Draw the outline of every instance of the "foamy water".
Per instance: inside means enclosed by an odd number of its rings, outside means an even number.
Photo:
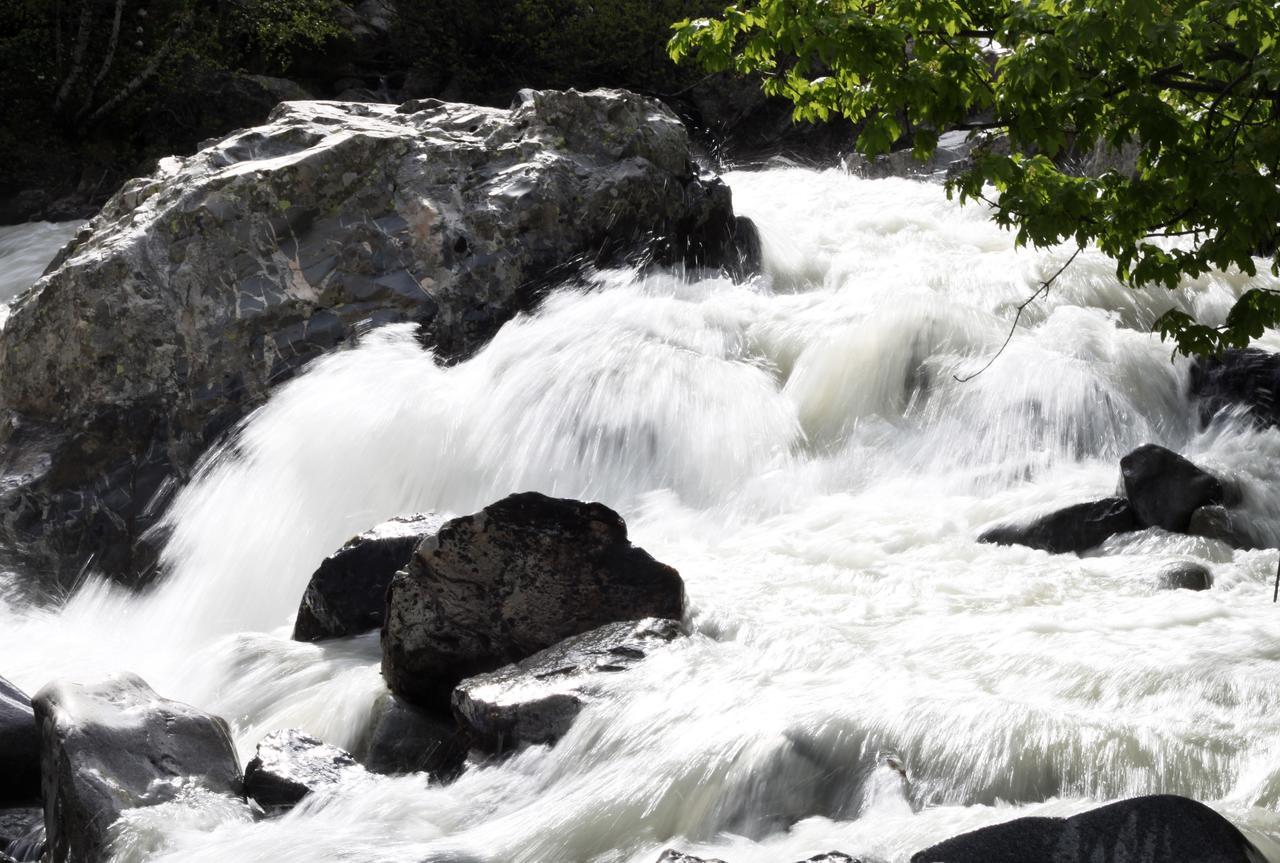
[[[518,489],[604,501],[626,516],[634,540],[684,575],[693,634],[608,682],[607,696],[585,710],[564,740],[467,773],[447,788],[418,777],[380,778],[313,798],[282,819],[253,823],[246,808],[204,796],[131,814],[118,845],[120,861],[417,861],[651,863],[668,845],[739,863],[778,863],[833,849],[898,861],[954,833],[1024,814],[1071,814],[1112,799],[1159,791],[1208,801],[1266,846],[1280,829],[1280,615],[1270,601],[1276,551],[1238,552],[1212,541],[1149,531],[1117,537],[1084,557],[976,544],[974,537],[993,521],[1115,493],[1120,455],[1143,442],[1164,443],[1240,484],[1254,529],[1280,541],[1280,434],[1223,421],[1202,432],[1187,394],[1187,364],[1149,332],[1152,320],[1174,303],[1212,321],[1258,278],[1206,275],[1175,293],[1123,289],[1100,254],[1081,254],[987,372],[963,384],[1003,342],[1015,308],[1072,250],[1019,250],[975,208],[959,209],[935,186],[796,169],[731,175],[737,208],[762,228],[767,273],[747,283],[608,272],[589,290],[565,290],[505,328],[471,361],[443,369],[400,327],[382,328],[283,387],[174,504],[165,584],[142,599],[94,581],[56,611],[0,606],[0,672],[33,691],[52,677],[126,668],[143,674],[157,690],[227,716],[245,757],[270,729],[298,726],[342,747],[354,744],[380,691],[377,634],[314,646],[287,640],[299,597],[317,562],[351,535],[402,511],[468,512]],[[1153,574],[1171,560],[1198,560],[1213,569],[1210,592],[1155,591]],[[884,764],[891,753],[908,768],[908,782]]]

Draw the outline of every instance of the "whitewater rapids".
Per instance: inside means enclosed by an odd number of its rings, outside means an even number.
[[[32,692],[53,677],[133,669],[160,691],[228,718],[244,759],[269,730],[298,726],[340,747],[355,745],[381,687],[377,634],[315,646],[288,640],[296,605],[315,565],[350,536],[394,514],[426,510],[463,514],[520,489],[603,501],[626,516],[633,540],[684,575],[692,635],[609,681],[608,695],[583,712],[566,738],[434,787],[424,777],[376,778],[311,798],[284,818],[254,823],[246,806],[206,796],[134,812],[120,826],[118,862],[652,863],[666,846],[740,863],[780,863],[835,849],[894,861],[959,832],[1025,814],[1070,814],[1124,796],[1168,791],[1210,802],[1274,856],[1280,829],[1280,610],[1270,602],[1276,551],[1234,552],[1218,542],[1150,530],[1116,537],[1083,558],[974,542],[991,522],[1115,493],[1120,455],[1156,441],[1239,483],[1254,530],[1280,543],[1280,435],[1225,417],[1202,432],[1187,393],[1188,365],[1149,332],[1153,319],[1174,304],[1214,321],[1257,279],[1219,273],[1188,282],[1176,293],[1124,289],[1106,258],[1087,250],[1029,312],[1001,358],[968,383],[1004,340],[1016,307],[1072,250],[1017,250],[979,207],[958,208],[934,185],[795,169],[730,174],[736,209],[761,227],[767,272],[747,283],[677,274],[602,273],[589,288],[566,288],[506,327],[472,360],[440,367],[403,326],[380,329],[281,388],[176,500],[162,586],[141,598],[92,579],[55,608],[0,598],[0,673]],[[1155,591],[1153,576],[1166,562],[1202,561],[1216,579],[1208,592]],[[6,283],[20,280],[11,248],[0,244]],[[890,752],[907,766],[909,783],[882,765]]]

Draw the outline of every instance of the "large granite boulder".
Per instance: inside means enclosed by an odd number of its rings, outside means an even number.
[[[40,751],[38,734],[30,699],[12,683],[0,676],[0,778],[0,803],[26,802],[38,799],[40,794]]]
[[[378,698],[373,707],[368,736],[357,751],[357,755],[368,771],[388,775],[424,772],[439,781],[447,781],[456,777],[463,767],[468,753],[469,742],[451,715],[424,710],[407,703],[388,692]]]
[[[352,539],[323,561],[312,576],[304,593],[295,623],[293,638],[299,641],[311,641],[355,635],[380,628],[384,618],[387,588],[394,574],[407,565],[417,544],[425,537],[436,532],[445,521],[445,517],[432,514],[416,514],[391,519]]]
[[[979,542],[1003,545],[1023,545],[1057,554],[1084,551],[1100,544],[1113,534],[1133,530],[1138,526],[1131,506],[1124,498],[1105,498],[1100,500],[1071,505],[1023,523],[998,525],[983,532],[978,538]]]
[[[447,710],[452,689],[463,679],[519,661],[566,638],[615,622],[652,617],[682,619],[685,591],[679,574],[628,541],[625,523],[618,514],[601,504],[551,498],[535,492],[509,496],[475,514],[452,520],[418,546],[407,569],[394,577],[387,593],[387,617],[382,632],[382,672],[391,690],[412,702]]]
[[[321,741],[295,728],[271,733],[258,744],[254,758],[246,765],[244,777],[244,792],[270,812],[289,808],[311,793],[363,777],[366,772],[351,754]]]
[[[599,687],[603,675],[624,671],[646,658],[647,653],[681,634],[680,620],[648,619],[610,624],[567,639],[514,664],[461,681],[452,694],[452,710],[474,746],[496,754],[525,745],[553,743],[568,730],[576,716]]]
[[[1197,358],[1191,368],[1191,392],[1198,400],[1199,417],[1202,424],[1207,424],[1216,415],[1225,409],[1240,407],[1260,426],[1280,426],[1280,354],[1256,349],[1231,349],[1217,356]]]
[[[1121,461],[1121,474],[1126,496],[1139,524],[1144,527],[1159,527],[1172,532],[1187,532],[1194,511],[1201,507],[1224,502],[1227,493],[1220,481],[1177,453],[1155,444],[1146,444],[1125,455]]]
[[[242,787],[239,763],[226,721],[186,705],[160,697],[140,677],[123,673],[89,686],[58,681],[45,686],[32,701],[40,732],[42,780],[49,863],[79,863],[104,859],[111,825],[125,809],[159,804],[174,799],[186,785],[194,783],[216,793],[240,796]]]
[[[706,265],[740,273],[751,266],[737,250],[750,225],[734,218],[728,187],[694,166],[685,127],[663,104],[623,91],[524,91],[509,110],[426,100],[399,105],[323,102],[284,102],[262,126],[237,132],[186,158],[165,158],[155,174],[128,182],[17,302],[0,339],[0,394],[11,415],[1,427],[4,447],[0,539],[72,574],[86,558],[116,576],[144,575],[154,554],[138,540],[163,507],[165,494],[215,438],[309,361],[372,325],[416,320],[425,342],[446,357],[462,357],[484,343],[502,323],[536,303],[548,287],[586,267],[638,260]]]
[[[912,863],[1098,863],[1264,863],[1265,858],[1231,823],[1207,807],[1191,799],[1170,795],[1155,795],[1122,801],[1068,818],[1028,817],[981,829],[955,837],[912,855]]]

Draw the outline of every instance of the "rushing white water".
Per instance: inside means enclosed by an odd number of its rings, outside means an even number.
[[[0,604],[0,671],[30,689],[55,676],[131,668],[161,690],[232,720],[244,755],[269,730],[298,725],[337,745],[352,746],[381,687],[376,634],[319,646],[288,641],[289,623],[313,566],[349,536],[401,511],[469,512],[516,489],[602,500],[626,515],[634,539],[684,575],[692,635],[609,681],[608,695],[587,709],[564,740],[467,773],[445,788],[419,777],[381,778],[312,798],[286,817],[254,824],[246,808],[203,796],[130,814],[119,841],[120,861],[418,861],[651,863],[667,845],[740,863],[777,863],[835,849],[898,861],[950,834],[1019,815],[1071,813],[1119,797],[1165,790],[1211,802],[1269,850],[1280,829],[1280,615],[1269,599],[1277,555],[1153,530],[1114,538],[1086,557],[976,544],[974,537],[990,522],[1113,493],[1120,454],[1153,440],[1239,481],[1255,530],[1280,541],[1280,431],[1256,431],[1228,418],[1201,432],[1186,394],[1186,364],[1148,332],[1154,317],[1174,303],[1213,320],[1251,280],[1214,274],[1172,293],[1123,289],[1100,254],[1084,253],[1027,316],[998,362],[965,384],[1004,340],[1015,308],[1068,252],[1020,250],[977,209],[958,209],[934,186],[795,169],[732,175],[736,206],[763,229],[768,272],[750,283],[610,272],[590,290],[565,290],[505,328],[471,361],[440,368],[404,328],[383,328],[283,387],[175,503],[164,585],[140,599],[93,581],[55,611]],[[1166,562],[1190,558],[1213,568],[1213,590],[1158,592],[1151,577]],[[907,766],[909,783],[885,763],[890,752]]]
[[[60,247],[70,240],[82,222],[41,222],[12,226],[0,226],[0,325],[7,318],[9,304],[15,296],[36,281]]]

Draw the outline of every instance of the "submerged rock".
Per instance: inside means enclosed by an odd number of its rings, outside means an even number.
[[[293,638],[299,641],[312,641],[354,635],[380,628],[385,615],[386,591],[393,575],[407,564],[415,547],[423,538],[439,529],[446,519],[433,514],[418,514],[391,519],[354,538],[322,562],[311,578],[304,593],[295,623]]]
[[[1166,590],[1183,589],[1197,591],[1208,590],[1212,585],[1213,581],[1210,569],[1200,564],[1192,562],[1179,562],[1167,565],[1160,570],[1156,576],[1157,587]]]
[[[1233,825],[1211,809],[1191,799],[1170,795],[1155,795],[1122,801],[1068,818],[1021,818],[957,836],[913,855],[912,863],[1105,863],[1261,863],[1265,859]]]
[[[38,800],[40,795],[40,757],[39,738],[30,699],[12,683],[0,676],[0,778],[0,802],[8,803]]]
[[[649,619],[610,624],[580,635],[568,638],[519,662],[491,672],[466,679],[457,686],[452,695],[453,712],[475,746],[496,753],[531,744],[549,744],[562,737],[601,682],[601,675],[625,670],[646,658],[648,652],[682,634],[679,620]]]
[[[352,755],[339,748],[329,745],[297,729],[289,729],[271,733],[258,744],[255,756],[246,767],[244,777],[244,792],[270,811],[291,807],[308,794],[365,775],[365,770]]]
[[[1055,553],[1081,552],[1098,545],[1114,534],[1136,529],[1138,525],[1128,501],[1122,498],[1106,498],[1099,500],[1072,505],[1039,517],[1027,523],[999,525],[984,532],[979,536],[979,542],[1007,545],[1018,544]]]
[[[462,357],[484,343],[506,320],[536,304],[547,288],[589,266],[644,260],[747,271],[755,266],[740,250],[750,225],[734,217],[728,186],[696,168],[682,122],[657,101],[622,91],[524,91],[508,110],[426,100],[394,105],[287,101],[261,126],[236,132],[189,157],[163,159],[155,174],[127,182],[30,291],[17,300],[0,339],[0,395],[13,416],[3,425],[7,487],[0,533],[6,544],[74,573],[90,555],[98,569],[120,577],[141,575],[152,552],[135,544],[163,509],[165,491],[184,478],[206,446],[311,360],[370,327],[397,321],[417,321],[424,341],[446,357]]]
[[[1263,426],[1280,426],[1280,354],[1254,349],[1234,349],[1223,352],[1220,356],[1197,358],[1191,366],[1191,393],[1198,398],[1199,416],[1202,424],[1206,425],[1221,411],[1234,407],[1243,407],[1256,423]]]
[[[176,798],[186,784],[198,784],[214,792],[239,796],[242,788],[238,759],[226,722],[187,705],[160,697],[137,675],[120,674],[91,685],[57,681],[41,689],[32,704],[40,730],[43,793],[49,863],[78,863],[103,859],[110,826],[125,809],[159,804]]]
[[[466,761],[468,743],[452,716],[435,714],[410,705],[388,692],[375,702],[369,736],[359,753],[361,762],[372,772],[388,775],[426,772],[435,780],[446,781],[456,777]]]
[[[1225,507],[1216,505],[1198,507],[1191,515],[1187,529],[1188,534],[1221,541],[1236,549],[1247,550],[1266,547],[1265,543],[1260,541],[1254,537],[1246,521],[1237,513]]]
[[[394,577],[387,593],[387,618],[382,631],[382,671],[390,689],[411,702],[447,710],[451,691],[461,680],[519,661],[566,638],[610,623],[652,617],[682,619],[685,589],[678,573],[628,541],[625,523],[617,513],[601,504],[551,498],[535,492],[509,496],[475,514],[455,519],[419,544],[407,569]]]
[[[1121,459],[1121,472],[1125,492],[1139,524],[1144,527],[1158,527],[1175,532],[1187,532],[1193,512],[1200,507],[1224,502],[1226,492],[1220,481],[1177,453],[1155,444],[1147,444],[1132,451]]]

